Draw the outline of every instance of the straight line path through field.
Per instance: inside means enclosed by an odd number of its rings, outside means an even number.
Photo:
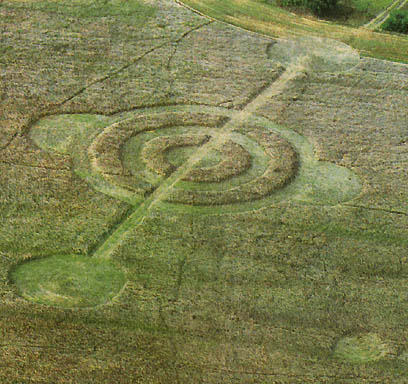
[[[374,30],[378,29],[390,16],[390,12],[394,10],[402,8],[404,5],[408,3],[408,0],[394,0],[386,9],[379,14],[373,19],[364,25],[363,27],[367,29]]]
[[[181,166],[173,173],[139,206],[132,213],[105,241],[94,253],[92,257],[106,259],[110,258],[112,254],[137,226],[141,224],[155,205],[164,200],[171,192],[176,183],[180,181],[204,156],[212,150],[219,147],[227,140],[228,136],[237,126],[249,121],[251,116],[261,107],[267,103],[271,98],[280,94],[284,91],[288,83],[297,77],[297,75],[306,69],[308,58],[307,56],[302,56],[296,61],[290,64],[277,80],[276,80],[253,99],[242,109],[231,117],[217,133],[213,135],[209,141],[201,147]]]
[[[111,78],[123,72],[130,67],[138,63],[147,56],[155,51],[163,48],[167,45],[176,44],[176,47],[184,39],[192,33],[214,22],[211,20],[204,23],[194,27],[184,32],[178,37],[174,39],[169,39],[160,44],[149,49],[134,59],[125,64],[118,68],[110,71],[106,74],[101,77],[95,79],[91,81],[68,97],[63,100],[56,105],[60,106],[65,104],[84,93],[86,91],[91,87],[97,84],[102,83]]]

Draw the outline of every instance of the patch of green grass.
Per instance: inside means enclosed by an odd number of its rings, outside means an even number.
[[[19,265],[11,272],[11,280],[16,284],[21,296],[36,303],[68,308],[73,307],[91,307],[107,303],[119,294],[126,281],[124,272],[110,261],[94,259],[87,256],[73,255],[60,255],[36,260],[29,261]]]
[[[355,363],[365,363],[379,360],[385,357],[390,351],[388,346],[382,342],[378,335],[374,334],[368,334],[366,335],[351,337],[347,337],[340,340],[336,346],[333,356],[334,358],[348,362]]]
[[[348,169],[343,167],[340,167],[330,163],[321,162],[312,167],[308,168],[301,177],[303,182],[303,189],[298,198],[301,201],[326,204],[335,204],[342,201],[346,201],[355,197],[361,192],[361,182],[357,175],[356,175]]]
[[[74,151],[78,151],[78,144],[86,148],[89,143],[102,128],[114,122],[114,119],[106,116],[93,114],[73,114],[71,115],[58,115],[47,117],[38,122],[34,125],[30,131],[30,135],[34,142],[41,148],[48,151],[54,151],[59,153],[68,154]]]

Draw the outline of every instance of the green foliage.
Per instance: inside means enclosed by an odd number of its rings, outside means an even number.
[[[368,334],[355,337],[347,337],[340,340],[337,345],[333,356],[337,359],[354,363],[364,363],[378,360],[385,357],[390,351],[388,346],[375,334]]]
[[[383,30],[408,34],[408,10],[394,10],[394,11],[390,13],[390,17],[387,19],[382,28]]]
[[[278,4],[283,7],[291,7],[304,8],[312,11],[315,15],[320,16],[325,16],[330,15],[336,10],[338,5],[337,0],[278,0]]]
[[[337,0],[305,0],[305,4],[308,9],[309,9],[315,14],[319,16],[326,16],[330,15],[334,13],[338,7],[338,3]]]
[[[27,299],[42,304],[65,307],[88,307],[106,303],[116,296],[124,285],[126,280],[124,273],[115,265],[108,261],[77,255],[58,255],[36,260],[31,260],[20,265],[12,271],[12,279],[17,285],[20,294]]]
[[[305,0],[278,0],[278,5],[282,7],[300,7],[298,8],[304,7],[305,3]]]

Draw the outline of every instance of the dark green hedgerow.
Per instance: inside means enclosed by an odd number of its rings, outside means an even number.
[[[338,0],[278,0],[278,4],[283,7],[287,7],[294,8],[292,7],[303,8],[312,11],[315,15],[320,16],[325,16],[332,15],[338,8]]]
[[[382,27],[382,30],[401,33],[406,34],[408,34],[408,10],[407,10],[397,9],[399,10],[395,10],[390,13],[390,17],[386,20]]]

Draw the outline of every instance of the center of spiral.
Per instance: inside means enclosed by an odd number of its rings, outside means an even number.
[[[251,154],[241,145],[228,139],[219,150],[218,148],[214,157],[218,157],[222,158],[213,165],[207,166],[203,165],[189,171],[181,180],[193,182],[219,182],[236,176],[248,170],[251,165]],[[206,134],[184,134],[186,135],[165,136],[157,137],[147,142],[142,149],[141,156],[144,162],[149,169],[159,175],[168,176],[178,167],[168,159],[168,152],[190,146],[200,146],[210,140],[211,136]],[[208,159],[204,159],[204,163],[208,161]]]

